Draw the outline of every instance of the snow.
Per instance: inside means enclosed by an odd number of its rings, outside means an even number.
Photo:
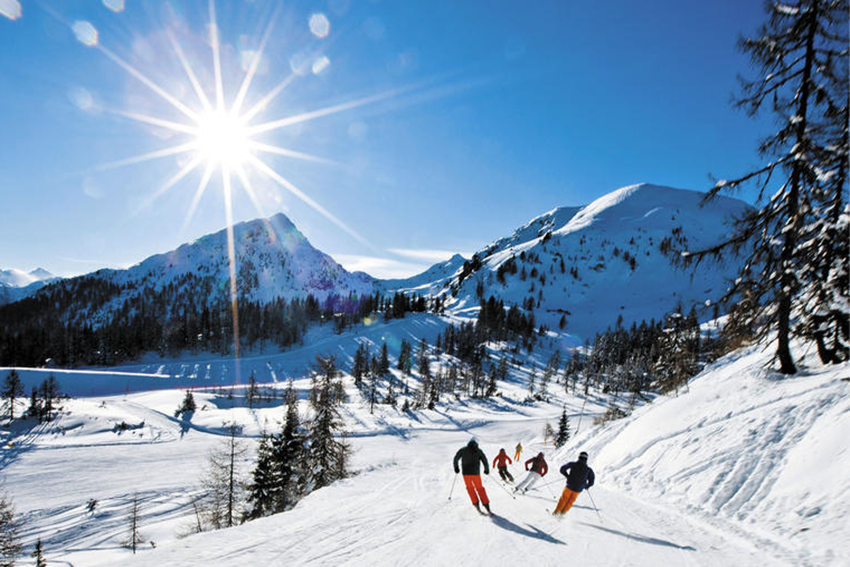
[[[725,291],[727,282],[737,271],[734,262],[720,264],[702,263],[694,270],[676,269],[661,249],[661,242],[679,230],[681,242],[674,242],[679,247],[701,248],[716,244],[726,236],[730,223],[748,210],[748,205],[737,199],[718,197],[704,204],[705,193],[648,184],[636,184],[616,190],[583,207],[563,207],[537,217],[505,238],[499,239],[478,252],[483,267],[461,281],[457,270],[449,277],[443,272],[430,284],[420,281],[394,282],[395,288],[435,290],[444,297],[447,311],[458,316],[474,317],[479,305],[478,289],[480,284],[485,299],[492,295],[510,305],[521,305],[533,297],[535,321],[556,330],[564,317],[568,345],[577,346],[617,323],[621,315],[624,326],[660,318],[681,304],[686,313],[693,304],[701,308],[697,315],[704,321],[714,315],[705,306],[707,301],[715,302]],[[519,274],[504,274],[504,284],[497,279],[497,270],[511,258],[515,258]],[[523,269],[528,273],[525,279],[520,276]]]
[[[37,268],[29,272],[24,271],[12,268],[13,269],[0,269],[0,305],[20,300],[31,295],[45,285],[60,279],[42,268]]]
[[[503,395],[487,400],[458,402],[408,414],[380,405],[373,416],[347,376],[350,399],[342,408],[354,452],[352,477],[309,495],[290,511],[228,529],[181,538],[192,523],[191,505],[208,452],[222,439],[225,420],[238,422],[248,443],[266,427],[275,429],[284,412],[279,399],[252,409],[213,392],[195,391],[198,409],[189,421],[172,417],[184,394],[178,389],[64,400],[62,414],[50,424],[9,431],[2,459],[7,488],[26,521],[25,542],[29,547],[40,536],[49,559],[75,565],[411,565],[478,564],[482,562],[560,564],[564,558],[586,565],[844,565],[848,564],[850,493],[845,485],[850,456],[844,436],[850,419],[850,365],[822,368],[805,358],[802,375],[786,379],[763,369],[773,354],[755,346],[720,360],[691,382],[687,394],[659,398],[624,419],[598,426],[592,422],[607,406],[607,397],[593,390],[581,417],[584,399],[567,395],[553,384],[553,403],[523,404],[525,382],[517,372],[499,388]],[[552,470],[535,489],[514,499],[492,474],[484,479],[496,518],[481,517],[471,506],[460,481],[456,485],[450,459],[474,435],[491,460],[502,446],[512,455],[517,442],[524,444],[524,459],[543,450]],[[562,484],[555,469],[582,450],[588,450],[598,482],[561,521],[548,515]],[[142,501],[142,533],[157,544],[133,556],[121,546],[130,502],[135,495]],[[564,403],[577,436],[557,452],[541,438],[544,424],[556,422]],[[396,333],[421,328],[431,320],[425,317],[397,321]],[[294,382],[303,400],[310,380]],[[510,467],[518,482],[525,474],[516,462]],[[123,422],[139,428],[116,433],[115,425]],[[90,498],[99,500],[94,513],[85,511]],[[329,336],[345,346],[350,337]]]

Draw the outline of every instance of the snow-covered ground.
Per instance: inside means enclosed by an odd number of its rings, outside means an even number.
[[[554,566],[568,560],[590,565],[850,565],[850,495],[846,483],[850,460],[846,437],[850,412],[850,365],[821,369],[811,361],[799,376],[785,379],[762,369],[772,353],[752,348],[718,361],[677,397],[661,397],[622,420],[595,426],[593,417],[602,413],[607,400],[596,392],[584,408],[582,397],[558,396],[549,404],[525,405],[522,379],[500,385],[503,395],[487,401],[457,403],[409,414],[381,405],[373,415],[347,378],[351,400],[342,408],[353,448],[353,477],[307,496],[294,510],[233,528],[181,538],[192,522],[191,506],[208,452],[222,440],[224,421],[239,422],[250,446],[264,426],[274,430],[284,411],[275,398],[252,410],[218,393],[196,393],[199,408],[188,422],[172,417],[184,393],[177,389],[65,400],[63,414],[50,424],[7,432],[1,462],[7,489],[26,523],[22,534],[28,547],[41,537],[48,560],[74,565],[429,565],[528,562]],[[502,446],[512,454],[517,441],[525,445],[524,458],[543,450],[553,469],[545,480],[552,482],[515,499],[490,475],[484,482],[497,517],[481,517],[470,505],[461,482],[453,487],[452,456],[473,435],[491,460]],[[562,485],[554,468],[588,449],[598,482],[591,492],[599,513],[585,493],[563,521],[548,514]],[[142,534],[157,544],[133,556],[122,547],[130,504],[135,494],[142,502]],[[556,422],[564,402],[577,435],[560,451],[543,442],[543,425]],[[303,395],[310,381],[301,379],[294,384]],[[99,501],[92,513],[85,508],[88,499]],[[522,479],[521,467],[513,465],[514,475]],[[122,421],[131,428],[115,430]],[[242,465],[247,473],[251,454]]]

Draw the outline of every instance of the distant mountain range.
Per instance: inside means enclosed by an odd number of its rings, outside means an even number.
[[[37,268],[29,272],[24,271],[12,268],[13,269],[0,269],[0,305],[19,300],[33,293],[47,284],[60,279],[43,268]]]
[[[304,299],[310,295],[320,302],[361,297],[379,291],[441,296],[448,311],[474,316],[481,300],[492,296],[508,305],[517,305],[535,314],[536,321],[587,338],[620,320],[625,324],[660,317],[677,306],[708,305],[723,292],[725,279],[732,276],[734,266],[702,266],[693,273],[675,270],[661,250],[672,243],[700,246],[716,242],[728,231],[729,223],[748,209],[747,203],[723,196],[703,205],[703,193],[645,184],[621,188],[583,207],[561,207],[545,213],[466,259],[458,255],[408,279],[378,280],[362,272],[350,273],[328,255],[316,249],[284,214],[234,225],[239,297],[262,305],[278,299]],[[228,300],[229,278],[226,231],[222,230],[148,259],[125,270],[101,270],[88,275],[53,282],[49,287],[61,305],[60,321],[97,327],[109,323],[116,312],[139,309],[147,297],[191,297],[191,307],[181,304],[179,309],[200,308]],[[42,287],[54,277],[40,268],[28,274],[15,270],[3,270],[0,290],[11,302],[38,291],[22,285]]]

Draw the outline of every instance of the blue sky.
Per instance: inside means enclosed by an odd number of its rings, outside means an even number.
[[[621,186],[643,181],[705,191],[709,173],[728,178],[757,163],[756,142],[766,126],[729,107],[738,74],[751,75],[747,59],[734,47],[739,34],[754,32],[763,18],[760,0],[558,2],[333,0],[287,3],[276,13],[274,1],[218,0],[215,5],[220,33],[223,93],[226,106],[233,102],[270,21],[274,23],[243,106],[247,110],[288,77],[292,80],[254,119],[255,124],[340,105],[351,107],[257,135],[257,141],[323,158],[320,162],[262,153],[262,162],[324,209],[324,215],[254,167],[244,168],[257,204],[233,181],[233,220],[240,221],[284,211],[315,245],[350,267],[386,277],[410,275],[453,252],[470,253],[553,207],[585,204]],[[41,266],[62,276],[129,265],[226,225],[221,176],[216,169],[190,220],[185,220],[204,171],[203,164],[151,202],[151,195],[194,157],[191,152],[116,168],[107,164],[192,141],[193,137],[126,117],[126,112],[186,124],[187,116],[116,62],[120,59],[192,112],[202,107],[165,31],[175,37],[208,98],[215,100],[213,58],[208,39],[209,12],[207,2],[61,1],[0,0],[0,250],[0,267],[29,270]]]

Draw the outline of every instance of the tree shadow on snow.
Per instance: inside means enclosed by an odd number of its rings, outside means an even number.
[[[491,520],[499,527],[526,537],[529,537],[542,540],[551,543],[566,545],[566,543],[529,524],[527,524],[528,528],[525,528],[514,523],[501,516],[491,516]]]
[[[638,542],[675,548],[679,550],[696,551],[696,548],[689,545],[685,546],[681,546],[672,542],[656,538],[648,537],[639,535],[631,534],[610,528],[584,522],[579,522],[582,524],[603,531],[631,539]]]

